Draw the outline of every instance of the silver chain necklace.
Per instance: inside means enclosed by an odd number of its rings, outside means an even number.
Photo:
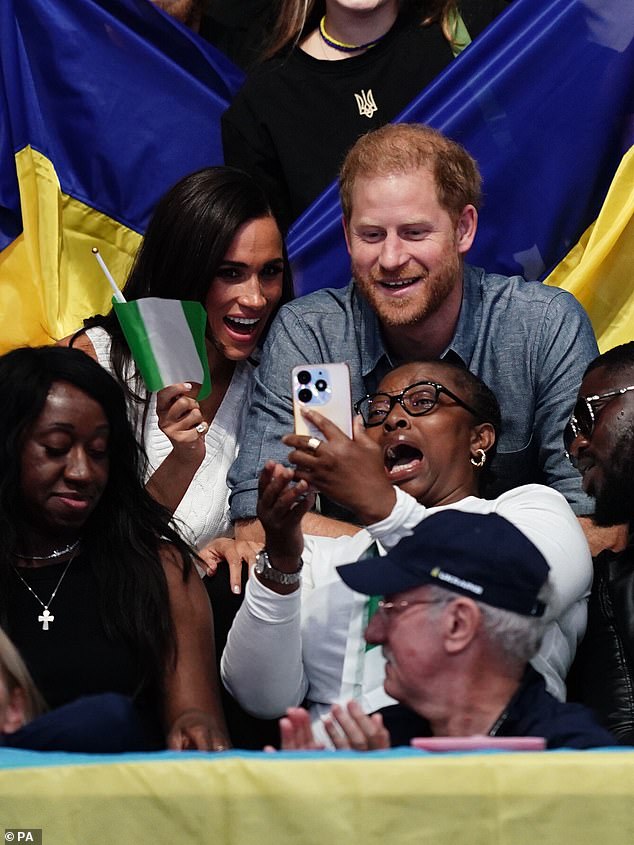
[[[13,552],[13,556],[27,560],[52,560],[74,551],[77,547],[81,539],[77,539],[75,542],[70,544],[63,548],[54,550],[53,552],[47,555],[31,555]]]
[[[55,616],[50,613],[49,607],[54,599],[69,568],[75,557],[75,550],[79,541],[74,544],[73,552],[60,577],[47,603],[44,603],[42,600],[23,577],[15,566],[12,567],[16,575],[43,608],[43,613],[38,615],[38,622],[42,622],[42,631],[49,631],[49,624],[55,620]]]

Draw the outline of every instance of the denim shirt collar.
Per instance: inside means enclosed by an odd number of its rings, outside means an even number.
[[[453,338],[446,350],[442,353],[441,358],[458,356],[464,365],[468,367],[472,359],[478,337],[481,331],[482,313],[483,308],[481,282],[484,273],[482,269],[465,264],[463,274],[463,294],[461,308]]]
[[[472,358],[479,332],[482,318],[482,303],[481,280],[485,272],[481,269],[465,264],[463,274],[463,294],[460,312],[453,339],[440,357],[452,359],[457,355],[463,365],[468,366]],[[363,365],[363,377],[373,372],[383,357],[387,358],[390,370],[399,363],[392,359],[383,342],[380,324],[376,314],[367,301],[357,290],[356,285],[352,282],[351,302],[355,331]]]
[[[384,345],[382,337],[381,327],[375,312],[365,298],[359,292],[353,280],[351,284],[351,303],[353,318],[353,322],[363,370],[362,375],[364,379],[377,368],[380,362],[384,357],[389,363],[389,369],[392,369],[395,365]]]

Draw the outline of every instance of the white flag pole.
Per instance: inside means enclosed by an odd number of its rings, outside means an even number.
[[[92,251],[104,274],[112,287],[114,297],[117,302],[125,304],[126,300],[116,283],[103,259],[101,256],[97,247],[93,247]]]

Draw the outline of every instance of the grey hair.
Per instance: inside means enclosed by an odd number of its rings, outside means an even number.
[[[484,633],[492,647],[500,653],[501,659],[510,664],[525,664],[539,651],[545,631],[549,623],[542,617],[525,616],[514,612],[502,609],[474,600],[481,612],[482,626]],[[447,604],[461,594],[433,585],[429,589],[430,596],[441,605]],[[548,607],[553,595],[553,586],[548,580],[539,591],[538,598]]]

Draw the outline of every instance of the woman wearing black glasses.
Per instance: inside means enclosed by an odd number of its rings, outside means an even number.
[[[481,499],[478,488],[491,460],[501,416],[495,397],[482,381],[464,368],[443,361],[405,364],[385,376],[378,392],[358,402],[354,441],[313,413],[311,420],[322,430],[323,440],[295,435],[285,437],[295,471],[269,462],[261,475],[258,514],[266,530],[266,549],[259,556],[242,605],[231,630],[221,665],[225,684],[247,710],[270,718],[283,715],[287,707],[306,701],[316,718],[331,705],[354,697],[368,713],[393,702],[382,690],[385,660],[379,648],[367,649],[361,635],[378,601],[352,593],[339,579],[334,567],[391,548],[422,520],[444,506],[480,513],[498,512],[526,533],[549,561],[555,594],[547,612],[552,621],[534,665],[546,677],[549,689],[562,700],[565,696],[565,678],[586,625],[586,604],[591,582],[591,559],[585,538],[569,505],[559,493],[539,484],[524,485],[493,500]],[[356,513],[362,528],[355,536],[338,538],[302,537],[299,521],[311,504],[313,489],[324,493]]]

